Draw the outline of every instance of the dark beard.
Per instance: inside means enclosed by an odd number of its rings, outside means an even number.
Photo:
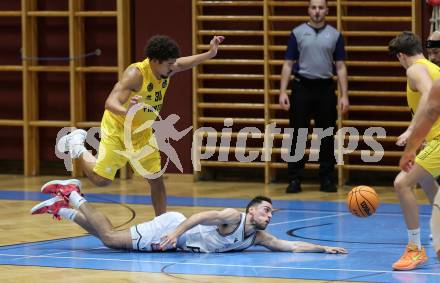
[[[256,223],[255,226],[256,229],[259,230],[265,230],[267,226],[267,224],[260,224]]]

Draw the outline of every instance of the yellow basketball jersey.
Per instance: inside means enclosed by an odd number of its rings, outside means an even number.
[[[421,92],[412,91],[407,81],[407,96],[408,106],[410,107],[412,115],[416,113],[419,103],[421,96]],[[426,59],[420,59],[415,62],[415,64],[420,64],[425,65],[427,69],[432,80],[436,80],[440,78],[440,67]],[[433,140],[435,137],[440,136],[440,118],[434,124],[426,138],[427,141]]]
[[[136,112],[132,122],[132,131],[142,124],[147,121],[154,121],[157,117],[157,113],[159,113],[161,109],[165,93],[168,87],[169,82],[169,78],[165,79],[156,79],[150,67],[149,59],[148,58],[143,61],[131,64],[129,67],[136,67],[141,73],[143,77],[143,80],[141,88],[138,92],[131,92],[130,97],[124,105],[124,107],[128,107],[131,97],[138,95],[142,97],[139,102],[149,106]],[[115,123],[120,124],[117,126],[123,126],[126,115],[118,115],[113,113],[108,110],[105,110],[102,121],[102,125],[109,126]]]

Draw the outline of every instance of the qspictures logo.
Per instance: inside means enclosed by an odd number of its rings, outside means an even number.
[[[124,157],[132,166],[137,173],[146,178],[153,179],[160,177],[166,170],[170,161],[183,173],[183,167],[179,155],[191,153],[182,152],[178,153],[171,144],[171,140],[179,141],[192,130],[192,125],[181,131],[176,129],[175,125],[181,118],[174,113],[163,119],[153,107],[140,103],[130,108],[124,120],[122,137],[123,148],[109,152],[102,149],[99,153],[99,142],[96,135],[106,139],[106,133],[99,128],[91,128],[87,133],[85,144],[100,154],[99,158],[105,157],[100,155],[113,154]],[[195,171],[201,171],[201,160],[212,159],[217,151],[217,161],[229,161],[229,153],[233,152],[237,162],[271,161],[275,136],[282,133],[281,159],[286,162],[295,162],[300,160],[304,157],[309,133],[309,129],[299,129],[297,133],[291,128],[277,128],[275,123],[265,126],[264,132],[255,127],[244,127],[238,131],[235,145],[231,143],[233,119],[225,118],[222,130],[218,131],[212,127],[202,127],[194,130],[191,154],[192,166]],[[334,128],[313,128],[308,161],[318,161],[321,143],[324,138],[335,138],[334,154],[338,165],[344,165],[344,156],[356,150],[361,139],[372,149],[361,149],[361,159],[365,162],[370,163],[379,162],[385,154],[382,145],[375,139],[386,137],[386,130],[381,127],[369,127],[361,135],[355,127],[345,127],[339,129],[334,136]],[[142,160],[160,152],[167,157],[163,167],[157,172],[151,172],[142,165]],[[145,122],[136,128],[133,127],[133,119],[138,111],[145,111],[145,109],[155,113],[158,119]],[[263,145],[259,150],[246,150],[248,139],[264,136]],[[72,171],[71,156],[68,152],[60,152],[55,149],[57,157],[64,160],[65,167],[68,171]],[[57,134],[57,144],[59,139],[74,130],[76,128],[62,128]],[[297,134],[296,146],[292,146],[292,138],[293,134]],[[152,134],[139,135],[145,132]],[[94,158],[98,158],[97,153]]]

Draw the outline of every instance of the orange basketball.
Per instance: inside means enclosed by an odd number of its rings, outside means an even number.
[[[347,205],[350,212],[354,215],[360,217],[366,217],[370,216],[374,214],[379,205],[379,198],[377,194],[374,189],[368,186],[357,186],[352,189],[348,194],[347,199]]]

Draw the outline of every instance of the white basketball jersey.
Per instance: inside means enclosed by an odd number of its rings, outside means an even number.
[[[240,223],[232,232],[226,235],[221,235],[217,226],[212,226],[198,225],[184,233],[182,243],[179,248],[187,251],[212,253],[213,252],[241,251],[253,245],[256,236],[255,232],[245,238],[244,230],[245,224],[245,213],[242,213]]]

